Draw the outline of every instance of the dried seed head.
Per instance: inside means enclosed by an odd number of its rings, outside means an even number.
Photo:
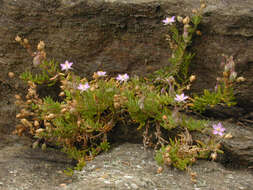
[[[21,122],[24,126],[32,128],[34,126],[26,119],[21,119]]]
[[[32,100],[30,99],[26,101],[27,104],[31,104],[32,102]]]
[[[212,160],[216,160],[217,156],[217,153],[215,152],[211,154],[211,156]]]
[[[44,125],[47,127],[52,127],[52,125],[48,122],[44,122]]]
[[[20,113],[16,115],[16,118],[21,118],[22,116],[22,114]]]
[[[61,97],[65,96],[65,93],[63,91],[58,95]]]
[[[28,45],[29,43],[28,39],[25,38],[23,41],[24,44]]]
[[[120,109],[120,103],[116,102],[114,102],[114,108],[118,109],[119,107]]]
[[[21,100],[21,96],[17,94],[15,96],[16,100]]]
[[[61,113],[65,113],[67,110],[68,109],[65,108],[61,109]]]
[[[8,75],[9,78],[12,78],[16,75],[12,72],[9,72]]]
[[[90,89],[91,92],[92,90],[92,93],[95,89],[95,87],[93,85]]]
[[[44,131],[45,129],[40,128],[36,130],[37,135],[38,134]]]
[[[18,100],[16,100],[15,103],[15,105],[22,105],[22,101]]]
[[[40,52],[41,51],[45,48],[45,43],[42,41],[41,40],[37,46],[37,48]]]
[[[226,72],[223,72],[223,76],[226,77],[228,77],[228,72],[224,71]]]
[[[190,23],[190,19],[188,15],[187,18],[186,16],[183,20],[183,24],[185,25],[188,25]]]
[[[190,78],[190,82],[192,82],[196,80],[196,75],[191,75]]]
[[[162,173],[163,169],[163,167],[158,167],[157,172],[158,174]]]
[[[38,121],[36,119],[34,122],[34,126],[37,127],[40,125]]]
[[[55,114],[51,114],[53,113],[49,114],[48,116],[45,117],[49,120],[50,120],[56,117]]]
[[[231,139],[233,137],[231,133],[229,133],[225,135],[224,138],[227,139]]]
[[[20,43],[22,41],[21,37],[17,35],[15,38],[15,41]]]
[[[238,77],[236,81],[239,82],[244,82],[246,79],[245,78],[241,76],[242,77]]]

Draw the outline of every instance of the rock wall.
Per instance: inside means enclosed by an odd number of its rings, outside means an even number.
[[[142,75],[155,70],[167,64],[170,52],[165,37],[168,28],[164,27],[161,22],[166,16],[179,15],[183,16],[189,14],[193,8],[199,7],[199,0],[131,0],[127,1],[121,0],[25,0],[0,0],[0,63],[1,67],[0,74],[0,126],[12,124],[15,116],[15,108],[12,96],[18,92],[23,92],[24,88],[21,81],[17,78],[13,80],[9,79],[7,73],[12,70],[17,76],[26,69],[32,68],[32,61],[24,49],[14,41],[15,36],[19,35],[30,40],[31,44],[35,46],[39,40],[45,41],[48,57],[61,62],[65,60],[73,61],[75,71],[82,75],[87,75],[101,69],[113,74],[126,72],[132,74],[138,74]],[[193,88],[193,92],[199,92],[206,88],[213,88],[217,75],[221,72],[219,66],[222,58],[221,54],[233,55],[237,64],[238,74],[246,77],[247,81],[236,88],[238,105],[233,111],[227,111],[228,116],[244,117],[253,120],[253,76],[253,0],[240,1],[234,0],[209,0],[201,26],[202,36],[194,39],[193,50],[197,54],[192,64],[191,71],[199,76]]]

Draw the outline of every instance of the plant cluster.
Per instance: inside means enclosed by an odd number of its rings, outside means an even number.
[[[172,36],[170,43],[172,50],[171,66],[155,73],[152,80],[140,77],[134,77],[130,78],[128,74],[120,74],[116,77],[111,77],[104,71],[96,71],[91,80],[77,76],[72,71],[73,63],[68,61],[62,64],[46,60],[45,45],[43,41],[38,44],[37,53],[31,53],[34,60],[34,65],[41,69],[41,75],[34,75],[28,71],[20,76],[27,82],[29,88],[24,99],[20,95],[16,95],[16,103],[20,108],[20,112],[16,116],[20,121],[16,128],[15,133],[19,135],[29,135],[35,139],[33,147],[41,146],[43,150],[48,146],[58,146],[72,158],[78,161],[76,169],[81,169],[87,160],[91,160],[102,151],[107,151],[110,147],[110,140],[108,136],[113,133],[113,129],[118,123],[123,122],[127,125],[138,125],[137,130],[143,130],[143,142],[145,147],[152,147],[157,150],[156,159],[159,164],[171,165],[182,170],[186,169],[198,159],[209,158],[215,159],[220,150],[220,139],[224,137],[230,139],[231,135],[225,135],[221,123],[213,126],[213,133],[206,132],[210,125],[208,121],[195,119],[187,114],[188,110],[202,112],[208,106],[225,102],[228,106],[233,105],[233,85],[236,80],[243,80],[235,75],[233,57],[226,57],[226,62],[222,65],[224,68],[223,77],[217,80],[217,87],[214,92],[204,91],[204,95],[192,97],[185,95],[184,91],[189,90],[196,77],[195,75],[188,77],[188,67],[193,54],[187,52],[193,36],[197,32],[197,27],[201,20],[201,12],[206,5],[202,4],[200,9],[195,11],[193,17],[177,17],[179,24],[183,24],[183,33],[181,34],[174,25],[175,17],[167,18],[163,21],[165,25],[170,25]],[[40,97],[37,91],[38,85],[45,84],[50,85],[58,83],[61,89],[58,100],[48,97]],[[191,131],[205,132],[209,140],[203,141],[192,139]],[[16,40],[30,52],[31,48],[27,40],[17,37]],[[178,135],[169,135],[174,129],[178,129]]]

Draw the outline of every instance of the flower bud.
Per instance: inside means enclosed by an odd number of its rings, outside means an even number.
[[[16,118],[21,118],[22,116],[22,114],[20,113],[16,115]]]
[[[168,146],[164,149],[168,152],[170,152],[171,148],[172,147]]]
[[[65,113],[67,110],[68,109],[65,108],[61,109],[61,113]]]
[[[217,153],[215,152],[211,154],[211,156],[212,160],[216,160],[217,156]]]
[[[202,3],[200,8],[202,9],[206,8],[206,4]]]
[[[135,87],[136,92],[137,91],[141,88],[137,85],[136,87]]]
[[[20,39],[22,38],[17,35],[15,38],[16,43],[17,42],[21,42],[22,39]]]
[[[45,151],[47,147],[45,143],[43,143],[41,147],[42,150]]]
[[[40,128],[36,130],[37,135],[38,134],[44,131],[45,129]]]
[[[29,43],[28,39],[25,38],[23,41],[25,45],[26,44],[27,45]]]
[[[120,109],[120,103],[116,102],[114,102],[114,108],[118,109],[119,107]]]
[[[9,78],[12,78],[16,75],[12,72],[9,72],[8,75]]]
[[[231,139],[233,137],[231,133],[229,133],[225,135],[224,138],[227,139]]]
[[[196,14],[197,12],[196,8],[195,10],[194,8],[192,11],[193,14]]]
[[[190,23],[190,20],[189,16],[185,17],[183,20],[183,24],[185,25]]]
[[[24,126],[32,128],[34,126],[26,119],[21,119],[21,122]]]
[[[17,94],[15,96],[16,100],[21,100],[21,96]]]
[[[201,36],[202,34],[200,30],[197,30],[196,33],[198,36]]]
[[[165,164],[170,166],[172,162],[170,158],[169,157],[165,159],[164,162]]]
[[[37,148],[39,144],[39,141],[35,141],[32,146],[33,149]]]
[[[158,167],[157,172],[158,174],[162,173],[163,169],[163,167]]]
[[[163,120],[167,120],[169,118],[165,115],[163,115],[162,118]]]
[[[237,73],[236,72],[232,72],[230,75],[229,79],[232,81],[236,79],[237,75]]]
[[[177,16],[178,23],[179,21],[181,23],[183,20],[184,19],[180,16]]]
[[[50,123],[48,122],[44,122],[44,125],[47,127],[52,127]]]
[[[32,100],[30,99],[26,101],[27,104],[31,104],[32,102]]]
[[[196,80],[196,75],[191,75],[190,78],[190,82],[192,82]]]
[[[34,122],[34,126],[37,127],[40,125],[38,121],[36,119]]]
[[[54,119],[55,118],[55,114],[51,114],[53,113],[49,114],[46,118],[49,120]]]
[[[65,94],[66,93],[62,92],[58,95],[61,97],[65,96]]]
[[[37,46],[37,49],[40,51],[44,49],[45,47],[45,43],[42,41],[41,40]]]

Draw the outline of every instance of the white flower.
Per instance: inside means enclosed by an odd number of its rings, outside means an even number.
[[[82,92],[85,91],[87,91],[90,87],[87,81],[85,84],[78,84],[80,85],[76,88]]]
[[[119,74],[116,79],[117,80],[121,82],[127,81],[129,78],[128,74],[121,75]]]
[[[185,96],[183,92],[181,95],[179,95],[177,94],[174,100],[178,102],[184,102],[187,98],[188,100],[188,96]]]

